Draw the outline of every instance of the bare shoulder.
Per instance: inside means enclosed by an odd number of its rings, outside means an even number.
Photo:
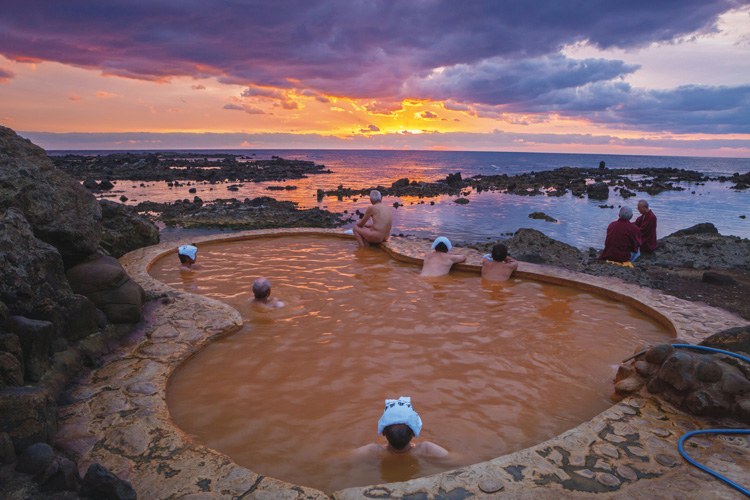
[[[356,457],[375,456],[381,454],[383,451],[383,446],[373,443],[363,446],[352,451],[352,455]]]
[[[424,442],[416,443],[412,451],[422,456],[439,457],[446,457],[449,453],[446,449],[434,443],[427,441],[422,441]]]

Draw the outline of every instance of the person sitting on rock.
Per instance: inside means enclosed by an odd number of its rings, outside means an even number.
[[[458,254],[450,254],[449,252],[452,247],[450,240],[445,237],[438,237],[433,243],[431,247],[433,251],[426,254],[424,258],[421,276],[438,276],[448,274],[453,264],[466,261],[466,256]]]
[[[271,290],[271,284],[266,278],[260,278],[253,282],[253,292],[254,296],[253,303],[265,308],[273,309],[276,308],[283,307],[284,303],[275,298],[270,298]]]
[[[640,256],[641,236],[641,230],[634,224],[630,222],[633,213],[631,208],[623,206],[619,211],[619,218],[608,226],[606,236],[604,249],[597,259],[602,260],[606,260],[619,263],[633,262]]]
[[[491,254],[484,255],[482,261],[482,278],[493,281],[507,281],[518,266],[518,262],[508,255],[507,247],[503,244],[499,243],[493,246]]]
[[[356,450],[354,454],[367,455],[404,454],[408,453],[428,457],[444,457],[450,454],[447,450],[436,444],[426,441],[418,443],[411,443],[412,439],[419,436],[422,426],[421,418],[411,405],[411,397],[399,397],[399,399],[386,399],[384,412],[378,423],[378,433],[386,438],[387,444],[380,445],[375,443],[369,444]]]
[[[384,241],[389,237],[392,225],[392,217],[391,210],[381,202],[382,198],[380,191],[372,190],[370,193],[371,206],[367,208],[363,217],[352,229],[355,236],[360,246],[368,246],[371,244],[378,244]],[[371,225],[366,225],[369,219],[373,219]]]
[[[181,266],[181,270],[187,271],[191,271],[194,264],[195,264],[197,257],[197,247],[193,245],[183,245],[178,248],[178,256],[182,265]]]
[[[644,200],[640,200],[637,205],[637,209],[641,215],[641,216],[636,219],[635,224],[641,229],[642,243],[641,250],[645,252],[652,252],[656,249],[657,245],[656,226],[657,228],[657,219],[653,211],[649,209],[648,201]]]

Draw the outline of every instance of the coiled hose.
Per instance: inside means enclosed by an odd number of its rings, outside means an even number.
[[[750,429],[708,429],[706,430],[698,430],[689,432],[681,437],[678,443],[678,449],[683,458],[693,465],[731,486],[746,496],[750,498],[750,491],[718,473],[694,460],[688,456],[683,447],[685,441],[696,435],[705,434],[750,434]],[[676,348],[687,348],[712,352],[728,355],[735,357],[750,363],[750,358],[728,351],[703,346],[699,346],[687,344],[671,344]],[[625,360],[625,362],[646,352],[642,351]]]

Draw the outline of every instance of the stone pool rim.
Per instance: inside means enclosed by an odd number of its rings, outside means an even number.
[[[227,456],[194,442],[172,422],[166,403],[166,389],[173,373],[210,342],[239,330],[243,322],[238,312],[223,302],[174,289],[150,276],[148,271],[154,262],[175,252],[179,245],[192,242],[198,246],[273,237],[318,236],[353,239],[339,230],[297,228],[260,230],[186,238],[136,250],[119,259],[130,276],[148,292],[163,298],[146,323],[145,336],[119,348],[109,363],[94,372],[71,392],[76,402],[63,409],[58,443],[78,456],[80,469],[96,460],[129,480],[142,498],[334,498],[338,500],[361,498],[403,498],[418,492],[432,496],[459,488],[464,497],[488,495],[501,486],[505,495],[513,491],[539,498],[589,494],[618,493],[644,479],[626,471],[632,469],[631,456],[599,435],[605,427],[628,421],[629,429],[637,429],[646,434],[650,426],[643,423],[653,416],[654,426],[663,427],[659,422],[697,421],[661,401],[645,396],[632,396],[608,408],[594,418],[535,446],[453,471],[399,483],[349,488],[330,494],[257,474],[232,462]],[[597,277],[554,267],[520,262],[515,277],[567,286],[629,304],[661,324],[680,342],[695,344],[716,331],[748,324],[740,316],[699,303],[690,302],[611,278]],[[585,482],[585,490],[569,491],[572,471],[582,472],[557,457],[558,449],[577,454],[584,448],[602,450],[604,460],[619,461],[611,473],[592,471],[572,486]],[[430,243],[420,238],[393,237],[380,247],[397,260],[418,265]],[[467,262],[456,266],[460,271],[479,272],[482,255],[471,249],[456,249],[467,254]],[[666,476],[675,465],[656,452],[648,467],[664,467]],[[557,480],[539,480],[547,474],[556,474]],[[660,439],[671,445],[670,431]],[[115,400],[116,411],[103,402]],[[604,439],[605,443],[597,446],[596,439]],[[649,443],[664,452],[659,443]]]

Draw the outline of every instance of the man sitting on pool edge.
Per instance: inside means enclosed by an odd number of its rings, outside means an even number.
[[[378,433],[386,437],[388,444],[382,445],[373,443],[357,449],[354,453],[361,454],[377,454],[384,453],[401,454],[410,453],[416,455],[428,457],[445,457],[450,453],[439,445],[426,441],[411,443],[412,437],[418,437],[422,427],[422,421],[418,414],[413,408],[410,401],[410,397],[399,397],[399,400],[389,399],[385,400],[385,409],[378,423]]]
[[[270,298],[271,290],[271,284],[266,278],[259,278],[253,282],[253,291],[254,297],[253,302],[259,306],[271,309],[283,307],[284,303],[275,298]]]
[[[493,281],[507,281],[518,266],[518,262],[514,259],[507,255],[507,247],[503,244],[499,243],[493,246],[491,254],[484,255],[482,261],[482,278]]]
[[[388,239],[392,225],[392,215],[390,209],[382,203],[382,196],[380,192],[373,189],[370,193],[371,206],[367,208],[363,217],[352,229],[353,232],[360,246],[368,246],[371,244],[378,244]],[[372,224],[368,226],[366,224],[371,217],[372,219]]]
[[[438,237],[433,243],[431,247],[433,251],[426,254],[424,258],[421,276],[430,277],[448,274],[453,264],[465,261],[467,256],[457,254],[449,254],[452,245],[449,239],[445,237]]]

